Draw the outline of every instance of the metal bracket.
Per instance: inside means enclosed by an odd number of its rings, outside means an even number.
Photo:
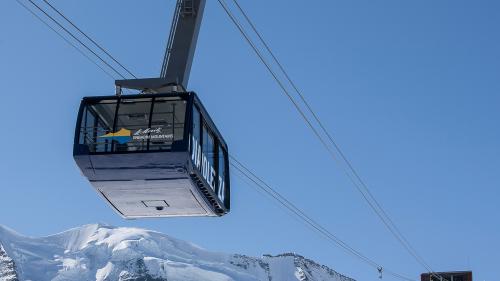
[[[117,92],[117,95],[121,95],[122,88],[138,90],[148,93],[166,93],[181,92],[185,92],[186,90],[183,86],[169,80],[162,78],[149,78],[145,79],[138,79],[116,80],[115,84]]]

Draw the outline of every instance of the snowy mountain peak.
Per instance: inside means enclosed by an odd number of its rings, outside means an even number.
[[[33,238],[20,235],[5,227],[0,227],[0,281],[35,280],[39,281],[52,280],[92,280],[105,281],[109,280],[162,281],[200,281],[228,281],[232,280],[245,281],[290,281],[294,280],[305,281],[353,281],[353,280],[313,261],[292,253],[274,256],[266,255],[261,258],[256,258],[238,254],[226,254],[211,252],[190,243],[179,240],[157,232],[136,228],[114,227],[103,224],[92,224],[68,230],[51,236],[39,238]]]
[[[13,260],[7,254],[2,244],[0,244],[0,280],[3,281],[18,281],[18,277],[16,272],[16,268]]]

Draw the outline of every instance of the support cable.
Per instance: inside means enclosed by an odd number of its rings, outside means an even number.
[[[307,109],[335,149],[349,169],[345,172],[366,201],[379,218],[393,235],[415,260],[430,272],[435,273],[421,256],[417,252],[412,246],[393,221],[387,214],[380,204],[375,198],[365,183],[354,168],[330,133],[323,124],[318,116],[287,72],[256,27],[247,14],[239,4],[237,0],[232,0],[251,28],[257,36],[288,82],[296,92]],[[226,3],[225,6],[219,1],[230,17],[248,42],[250,37],[242,30],[241,24],[236,23],[234,15],[232,17]],[[293,102],[296,108],[304,119],[308,119],[301,111],[297,109],[296,102]],[[314,133],[326,147],[321,137],[319,137],[315,129],[313,129]],[[334,155],[332,155],[339,165],[343,166]],[[332,154],[331,150],[327,146],[327,150]],[[266,62],[266,68],[271,71]],[[252,49],[256,44],[251,43]],[[276,80],[276,75],[272,75]],[[312,122],[305,120],[309,124]],[[262,56],[258,55],[263,61]]]
[[[372,267],[378,270],[378,269],[383,268],[386,273],[392,276],[403,280],[414,281],[413,279],[404,276],[387,269],[361,253],[350,246],[313,219],[303,211],[273,188],[233,156],[229,155],[232,160],[231,165],[237,171],[260,189],[279,203],[283,207],[289,211],[297,218],[312,229],[338,246],[348,253],[361,260]]]
[[[76,50],[82,55],[99,68],[108,76],[114,80],[116,79],[113,75],[94,60],[87,54],[79,48],[72,42],[65,37],[58,31],[54,28],[37,14],[33,11],[27,6],[19,0],[16,0],[16,2],[28,11],[32,15],[35,17],[42,23],[54,32],[62,39]]]
[[[64,19],[79,32],[86,38],[96,46],[124,70],[133,77],[137,79],[137,77],[114,57],[105,49],[99,44],[89,36],[77,26],[67,17],[50,3],[48,0],[43,0],[50,8],[58,14]]]
[[[53,17],[49,14],[42,8],[31,0],[27,0],[53,22],[68,34],[81,45],[95,56],[103,63],[115,72],[119,76],[124,79],[126,79],[124,75],[117,70],[94,51],[72,33],[58,21]]]

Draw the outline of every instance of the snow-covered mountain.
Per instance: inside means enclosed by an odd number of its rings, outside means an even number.
[[[18,281],[18,277],[16,271],[15,265],[13,260],[8,256],[4,249],[2,245],[0,243],[0,281]]]
[[[71,280],[80,281],[98,280],[143,281],[268,281],[354,281],[354,280],[296,254],[284,254],[276,256],[267,255],[257,258],[236,254],[226,254],[211,252],[190,243],[175,239],[160,233],[136,228],[112,227],[98,224],[79,227],[51,236],[39,238],[33,238],[20,235],[0,225],[0,281],[67,281]]]

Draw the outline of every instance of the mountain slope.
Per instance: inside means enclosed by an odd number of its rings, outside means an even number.
[[[2,244],[0,242],[0,281],[18,281],[18,278],[14,261],[8,256]]]
[[[39,238],[25,237],[5,228],[0,227],[0,262],[0,281],[13,281],[22,280],[45,281],[51,280],[58,281],[66,280],[85,281],[89,280],[108,281],[114,280],[127,281],[228,281],[232,280],[245,281],[355,281],[325,267],[296,254],[286,254],[259,258],[210,252],[190,243],[175,239],[160,233],[136,228],[118,228],[101,225],[87,225],[50,236]]]

